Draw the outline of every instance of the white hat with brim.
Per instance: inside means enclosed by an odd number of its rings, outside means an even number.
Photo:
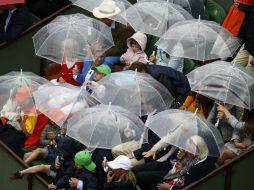
[[[112,169],[119,169],[130,170],[132,167],[131,160],[126,156],[121,155],[117,157],[112,161],[107,162],[107,165]]]
[[[98,7],[94,8],[92,12],[95,17],[98,18],[106,18],[116,15],[120,13],[120,8],[116,6],[114,1],[103,1]]]

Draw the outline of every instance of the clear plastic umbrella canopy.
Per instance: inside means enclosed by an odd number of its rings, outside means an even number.
[[[91,12],[98,11],[100,14],[100,11],[102,15],[105,14],[110,15],[106,17],[109,18],[118,22],[126,25],[127,23],[126,18],[126,14],[124,13],[122,13],[132,5],[128,0],[85,0],[70,0],[73,4]],[[115,9],[110,10],[111,7]]]
[[[147,137],[146,129],[143,122],[137,116],[122,108],[118,106],[104,105],[99,105],[94,107],[83,110],[78,112],[69,119],[68,120],[67,131],[67,135],[77,140],[88,147],[99,148],[103,148],[110,149],[117,145],[127,142],[132,141],[137,141],[141,143],[147,142]]]
[[[198,136],[202,137],[206,144],[208,149],[208,155],[216,157],[222,155],[224,147],[224,143],[222,138],[218,129],[202,117],[197,116],[195,113],[190,112],[181,110],[176,110],[172,109],[170,110],[166,110],[155,115],[149,117],[146,123],[146,126],[158,135],[164,142],[175,146],[185,150],[196,155],[197,151],[195,147],[188,146],[187,140],[194,136]]]
[[[37,115],[37,113],[33,96],[33,91],[36,91],[41,85],[49,83],[49,81],[31,72],[15,72],[13,71],[4,75],[0,76],[0,89],[1,93],[0,98],[0,102],[1,116],[6,118],[10,120],[17,120],[24,116],[31,115],[29,114]]]
[[[44,114],[50,119],[55,122],[58,126],[62,127],[66,120],[68,118],[73,114],[79,110],[81,109],[88,108],[88,105],[85,98],[84,97],[86,94],[82,88],[81,89],[72,85],[65,84],[59,85],[55,85],[51,84],[49,85],[45,85],[33,93],[34,101],[35,99],[36,106],[39,111]]]
[[[156,0],[157,1],[140,1],[132,6],[126,10],[126,18],[128,22],[134,29],[134,30],[157,36],[161,36],[167,31],[169,27],[179,21],[188,19],[192,19],[192,16],[188,12],[178,5],[172,3],[164,2]]]
[[[98,101],[103,104],[107,104],[112,103],[112,105],[116,105],[121,106],[133,113],[138,114],[136,115],[141,116],[146,115],[155,111],[162,111],[166,109],[169,109],[173,100],[173,97],[165,87],[148,74],[144,73],[139,73],[132,71],[125,71],[121,72],[113,73],[105,77],[98,82],[99,86],[95,88],[91,96]]]
[[[33,41],[36,55],[47,59],[60,64],[67,61],[74,63],[77,60],[83,60],[86,55],[93,59],[100,55],[108,49],[114,45],[112,37],[110,28],[106,25],[99,21],[81,14],[73,14],[69,15],[59,16],[39,30],[33,37]]]
[[[194,70],[187,75],[190,84],[191,90],[208,97],[212,99],[220,102],[238,106],[243,108],[250,109],[254,107],[254,73],[246,69],[239,65],[228,62],[222,61],[216,61],[200,67],[199,67]]]
[[[235,52],[238,48],[240,46],[239,39],[232,36],[231,33],[215,22],[197,19],[192,19],[178,22],[169,28],[161,38],[157,41],[156,45],[168,53],[172,56],[178,56],[174,54],[174,48],[175,44],[181,44],[184,50],[183,57],[202,61],[215,59],[219,58],[223,58],[232,57]]]

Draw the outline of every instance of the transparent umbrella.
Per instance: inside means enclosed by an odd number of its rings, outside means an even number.
[[[170,26],[177,22],[181,20],[191,19],[192,17],[188,12],[178,5],[171,3],[167,2],[163,2],[156,0],[158,1],[141,1],[135,4],[126,10],[126,18],[128,22],[134,29],[134,30],[161,37],[167,30]]]
[[[174,48],[175,44],[181,44],[184,50],[183,57],[202,61],[215,59],[219,58],[223,58],[232,57],[233,55],[240,45],[239,40],[231,35],[232,34],[215,22],[197,19],[190,20],[181,21],[171,26],[157,42],[156,45],[168,53],[172,56],[178,56],[174,54]]]
[[[112,101],[112,105],[116,105],[121,106],[133,113],[137,114],[138,116],[142,116],[150,113],[156,111],[162,111],[166,109],[169,109],[173,100],[173,97],[165,87],[148,74],[144,73],[139,73],[132,71],[125,71],[121,72],[113,73],[105,77],[98,82],[99,86],[95,88],[91,96],[98,101],[103,104],[107,104]]]
[[[0,76],[0,90],[1,92],[0,99],[1,117],[4,117],[11,121],[20,119],[31,114],[37,115],[37,113],[33,96],[33,91],[37,90],[41,85],[49,83],[49,81],[33,73],[29,72],[15,72],[13,71],[4,75]]]
[[[94,1],[88,0],[70,0],[73,4],[91,12],[98,12],[98,14],[105,15],[112,20],[114,20],[123,24],[127,25],[126,19],[126,15],[125,13],[121,14],[123,12],[127,9],[132,5],[128,0],[92,0]],[[96,16],[99,17],[100,17],[100,16]],[[101,16],[102,17],[103,19],[103,16]]]
[[[239,65],[228,62],[222,61],[216,61],[200,67],[199,67],[194,70],[187,75],[190,84],[191,90],[208,97],[212,99],[220,102],[238,106],[243,108],[250,109],[254,107],[254,73],[246,69]]]
[[[164,142],[175,146],[185,150],[191,153],[196,154],[197,150],[189,146],[185,143],[193,136],[199,136],[203,138],[208,148],[208,155],[216,157],[222,155],[224,147],[224,143],[222,138],[218,129],[208,122],[202,117],[197,116],[196,113],[180,110],[176,110],[172,109],[170,110],[166,110],[149,117],[146,123],[146,126],[159,136]]]
[[[122,108],[118,106],[104,105],[99,105],[94,107],[83,110],[78,112],[69,119],[68,120],[67,131],[67,135],[77,140],[85,145],[89,147],[103,148],[110,149],[117,145],[127,142],[132,141],[137,141],[141,143],[147,142],[147,137],[146,129],[143,122],[137,116]]]
[[[50,119],[55,122],[58,126],[62,127],[68,117],[72,114],[73,114],[79,110],[84,108],[88,108],[88,105],[84,96],[86,96],[85,90],[79,88],[72,85],[65,84],[57,85],[50,84],[48,85],[42,86],[41,88],[34,92],[33,93],[34,98],[36,106],[39,111],[44,114]]]
[[[110,28],[106,25],[99,21],[81,14],[73,14],[69,15],[59,16],[39,30],[33,37],[33,41],[36,55],[50,60],[57,63],[62,63],[66,61],[73,62],[73,63],[77,60],[83,60],[86,55],[94,59],[112,46],[114,45],[112,37]]]

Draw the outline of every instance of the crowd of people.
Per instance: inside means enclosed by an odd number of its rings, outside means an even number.
[[[21,103],[29,107],[28,97],[31,95],[27,88],[19,87],[11,101],[7,102],[1,111],[0,130],[0,139],[23,159],[25,163],[30,165],[37,159],[47,162],[48,164],[37,165],[9,174],[11,180],[22,179],[24,175],[40,172],[46,174],[49,190],[65,189],[92,190],[135,190],[139,188],[143,190],[175,190],[182,189],[197,180],[205,176],[219,166],[242,154],[254,145],[254,109],[249,110],[228,104],[222,104],[200,94],[191,91],[188,79],[183,73],[183,57],[171,56],[159,48],[154,49],[155,53],[149,56],[145,52],[147,41],[147,37],[145,33],[134,31],[130,26],[126,26],[107,17],[107,13],[100,13],[99,20],[110,27],[115,45],[102,54],[96,56],[96,60],[86,55],[83,60],[77,60],[72,52],[65,52],[58,78],[50,82],[57,85],[66,83],[76,86],[85,86],[86,92],[91,93],[99,86],[98,82],[115,71],[115,66],[119,65],[125,70],[132,70],[150,75],[164,86],[172,94],[174,101],[170,108],[190,111],[205,119],[217,127],[225,144],[224,153],[219,157],[214,157],[209,154],[209,149],[205,139],[197,134],[189,137],[185,142],[186,150],[166,143],[159,138],[152,130],[148,129],[148,142],[143,144],[133,141],[115,146],[112,150],[99,148],[91,149],[66,135],[66,127],[60,127],[52,120],[42,113],[36,114],[34,108],[27,109],[25,116],[16,115],[9,109],[15,104]],[[249,26],[252,22],[252,13],[254,1],[246,2],[237,1],[232,5],[232,9],[223,26],[228,27],[227,23],[233,23],[238,17],[230,17],[233,11],[242,11],[241,6],[248,10],[247,24],[244,32],[243,45],[234,58],[236,64],[240,64],[253,71],[252,45],[250,45],[253,36],[248,32],[251,30]],[[8,31],[12,26],[8,18],[4,24],[4,28],[0,33],[0,40],[11,40],[12,36]],[[74,50],[78,42],[69,38],[61,42],[65,49]],[[12,14],[17,13],[23,9],[21,5],[12,5],[0,10],[9,10],[5,13]],[[202,3],[198,6],[194,5],[190,6],[197,16],[199,10],[204,17],[208,18],[203,8],[204,6],[201,1],[194,1]],[[175,50],[182,56],[183,47],[179,44],[175,44]],[[240,28],[231,33],[236,36],[239,34]],[[141,116],[142,122],[146,122],[148,116]],[[25,153],[23,149],[32,149]],[[20,30],[16,26],[14,30]],[[189,153],[190,149],[195,151]],[[11,37],[1,37],[10,35]]]

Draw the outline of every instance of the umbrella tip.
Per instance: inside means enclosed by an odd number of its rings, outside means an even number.
[[[198,17],[198,21],[200,22],[201,18],[200,14]]]
[[[135,69],[134,78],[136,78],[137,72],[137,68]]]

